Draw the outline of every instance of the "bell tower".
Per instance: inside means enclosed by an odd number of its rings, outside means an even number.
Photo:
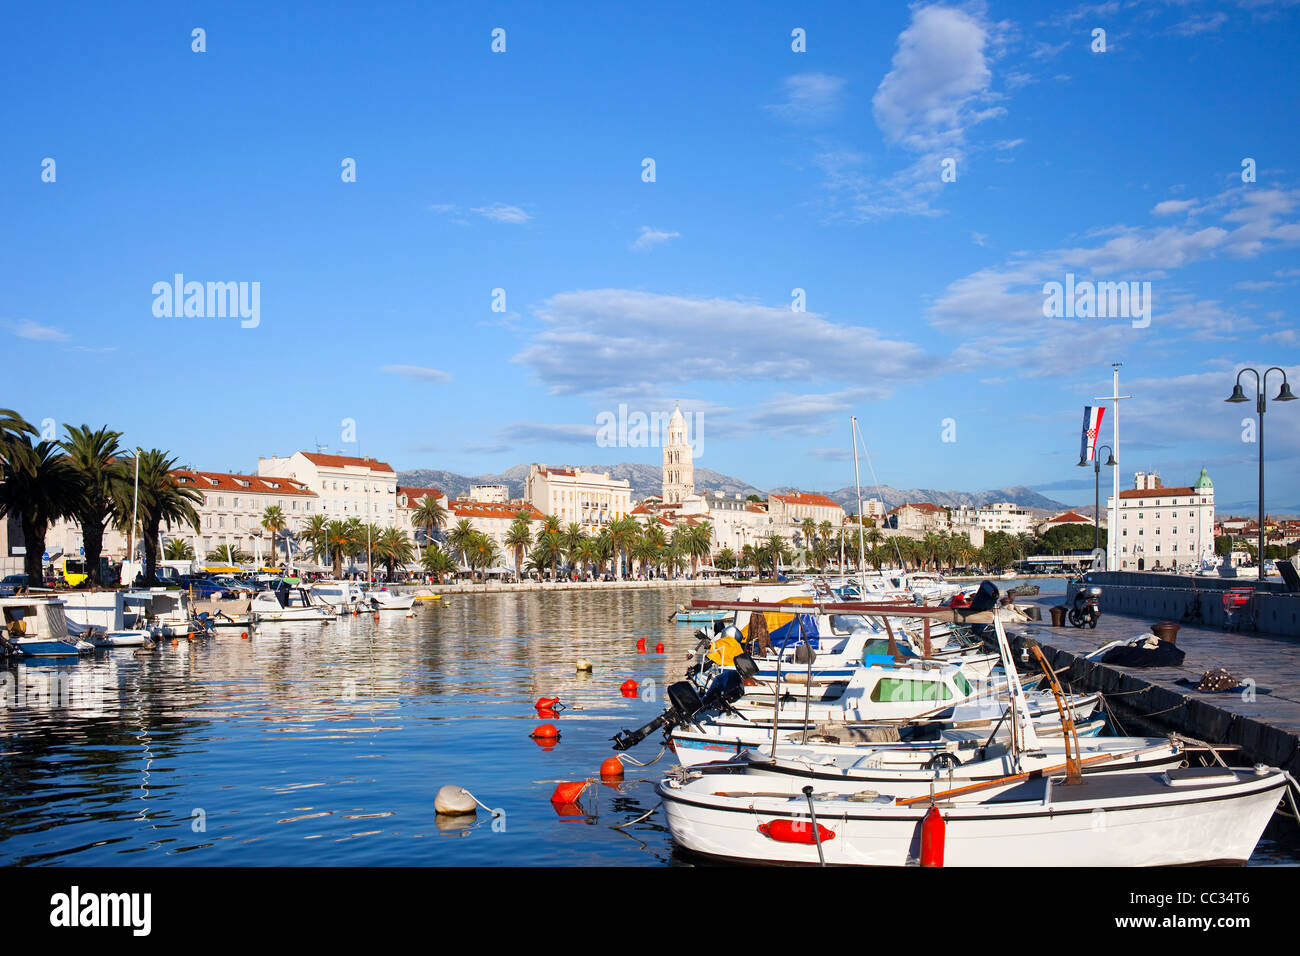
[[[686,421],[678,406],[676,406],[667,428],[667,439],[663,448],[662,499],[665,504],[681,502],[686,496],[694,494],[693,459]]]

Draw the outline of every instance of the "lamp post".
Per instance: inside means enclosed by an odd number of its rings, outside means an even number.
[[[1258,550],[1257,555],[1258,577],[1262,582],[1265,577],[1264,565],[1265,559],[1265,533],[1263,417],[1266,407],[1265,392],[1268,374],[1273,371],[1278,371],[1284,377],[1279,392],[1274,401],[1292,401],[1296,399],[1289,387],[1285,370],[1279,367],[1270,367],[1262,375],[1253,367],[1247,367],[1238,372],[1232,395],[1224,401],[1231,403],[1243,403],[1249,401],[1240,383],[1241,375],[1249,371],[1256,377],[1256,403],[1258,422],[1256,437],[1259,447],[1258,479],[1259,483],[1258,502]]]
[[[1110,467],[1118,466],[1114,457],[1112,448],[1108,445],[1102,444],[1095,449],[1093,456],[1095,479],[1094,521],[1095,535],[1094,550],[1100,549],[1099,516],[1099,473],[1101,465],[1099,456],[1102,449],[1106,449],[1108,453],[1108,460],[1105,464]],[[1088,460],[1082,456],[1077,466],[1086,467]],[[1119,503],[1117,499],[1116,508],[1118,513]]]

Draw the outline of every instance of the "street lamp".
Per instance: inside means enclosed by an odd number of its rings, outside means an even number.
[[[1099,458],[1100,452],[1104,447],[1108,452],[1108,459],[1105,464],[1110,467],[1118,466],[1113,454],[1113,450],[1109,445],[1103,444],[1094,449],[1093,460],[1095,476],[1095,493],[1094,516],[1095,537],[1094,550],[1100,549],[1099,516],[1099,474],[1101,463]],[[1078,466],[1085,467],[1088,463],[1087,459],[1081,456]],[[1115,502],[1118,515],[1119,502]]]
[[[1264,581],[1265,536],[1263,417],[1266,409],[1265,392],[1268,374],[1276,370],[1284,377],[1280,390],[1274,401],[1293,401],[1297,397],[1291,393],[1285,370],[1279,367],[1271,367],[1261,375],[1255,368],[1247,367],[1238,372],[1232,395],[1224,401],[1231,403],[1243,403],[1249,400],[1245,394],[1240,383],[1241,375],[1249,371],[1256,377],[1256,403],[1259,422],[1256,437],[1259,447],[1258,546],[1257,559],[1259,580]]]

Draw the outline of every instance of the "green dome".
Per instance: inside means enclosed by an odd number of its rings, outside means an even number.
[[[1213,486],[1212,482],[1205,467],[1203,467],[1193,489],[1200,491],[1203,490],[1212,490]]]

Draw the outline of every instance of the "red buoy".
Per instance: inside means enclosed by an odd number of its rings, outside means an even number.
[[[245,631],[241,633],[241,639],[247,639],[249,634]]]
[[[554,709],[559,702],[559,697],[540,697],[535,704],[535,709],[541,710],[544,709]]]
[[[557,785],[551,798],[551,803],[559,805],[576,803],[578,799],[589,783],[583,780],[578,782],[562,782]]]
[[[557,739],[561,736],[559,731],[553,724],[544,724],[537,727],[529,736],[536,739]]]
[[[622,762],[616,757],[610,757],[602,762],[600,769],[600,774],[602,778],[622,778],[624,775],[624,767]]]
[[[646,653],[646,638],[642,637],[637,641],[636,646],[638,653]]]
[[[661,642],[656,645],[656,653],[660,654],[665,653],[665,645]]]
[[[946,825],[940,812],[937,807],[931,806],[922,822],[921,833],[920,865],[924,867],[943,867]]]
[[[634,696],[638,690],[637,681],[629,679],[621,685],[621,693],[625,696]]]
[[[814,835],[810,821],[797,819],[793,820],[778,819],[758,826],[758,831],[769,838],[779,842],[806,844],[811,845],[817,843],[817,836]],[[817,829],[822,844],[835,838],[835,832],[819,825]]]

